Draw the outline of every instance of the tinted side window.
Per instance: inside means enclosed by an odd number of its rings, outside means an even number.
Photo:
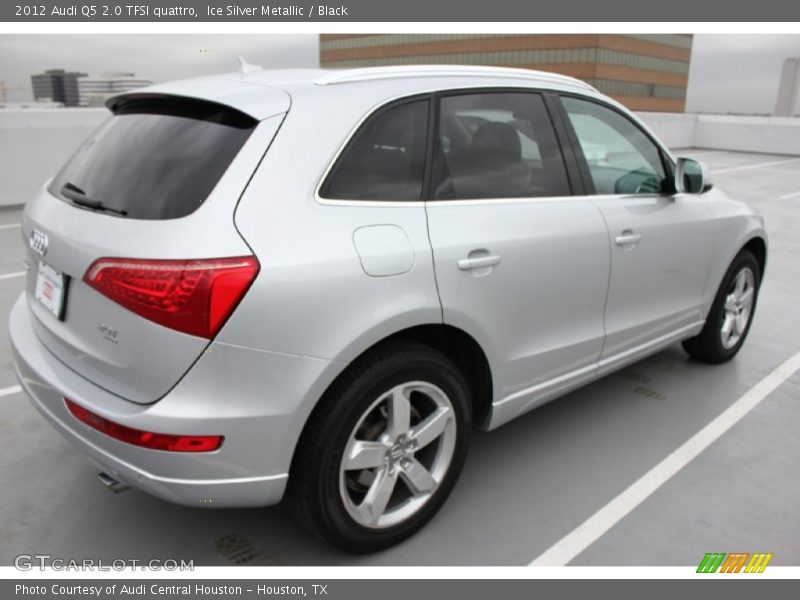
[[[433,197],[439,199],[508,198],[570,195],[570,190],[563,160],[543,99],[539,94],[514,92],[467,94],[444,97],[441,101],[438,138],[434,154]]]
[[[326,198],[395,201],[407,201],[420,200],[422,193],[429,106],[429,100],[421,100],[397,106],[381,111],[369,119],[357,133],[335,165],[321,189],[321,195]]]
[[[658,193],[664,189],[666,176],[660,150],[644,132],[632,122],[617,112],[593,102],[563,96],[562,101],[578,139],[598,194],[647,194]]]
[[[172,99],[127,103],[111,117],[80,147],[54,179],[49,188],[50,193],[70,202],[62,193],[65,187],[79,191],[89,199],[102,202],[106,206],[126,214],[128,218],[157,220],[183,217],[195,211],[208,197],[256,126],[257,121],[233,109],[210,103]]]

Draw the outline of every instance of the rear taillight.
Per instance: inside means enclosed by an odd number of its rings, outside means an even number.
[[[113,422],[92,412],[65,398],[66,405],[70,413],[78,420],[92,428],[114,439],[137,446],[151,449],[174,452],[208,452],[217,450],[222,444],[224,436],[183,435],[156,433],[132,428]]]
[[[216,335],[254,280],[259,270],[259,263],[253,256],[245,257],[196,260],[146,260],[119,258],[102,258],[95,261],[89,268],[83,278],[84,282],[118,304],[147,319],[174,330],[210,339]]]

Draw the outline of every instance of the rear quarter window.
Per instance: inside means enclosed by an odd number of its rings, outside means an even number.
[[[191,214],[203,203],[229,166],[257,124],[256,120],[234,109],[213,103],[180,99],[163,98],[124,102],[114,109],[114,113],[78,150],[56,176],[49,187],[49,192],[67,202],[73,201],[62,193],[66,186],[70,188],[73,198],[76,190],[92,201],[102,203],[110,215],[139,219],[157,220],[179,218]]]
[[[429,100],[415,100],[380,110],[369,118],[349,143],[335,164],[320,190],[321,197],[332,199],[373,200],[386,201],[412,201],[421,199],[425,161],[429,106]]]

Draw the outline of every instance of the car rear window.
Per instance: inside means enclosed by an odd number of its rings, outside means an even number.
[[[137,219],[160,220],[183,217],[195,211],[207,198],[257,124],[256,120],[232,108],[209,102],[171,98],[147,98],[122,101],[112,109],[114,113],[78,150],[56,176],[49,187],[49,192],[67,202],[100,209],[111,215]]]

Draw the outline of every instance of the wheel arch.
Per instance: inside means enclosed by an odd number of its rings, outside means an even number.
[[[725,332],[723,319],[727,319],[726,313],[730,312],[727,305],[732,283],[742,271],[742,264],[752,265],[752,260],[756,263],[755,267],[762,273],[766,265],[766,255],[767,249],[765,237],[755,234],[744,242],[733,246],[734,251],[725,265],[725,269],[717,284],[713,297],[706,313],[705,323],[701,331],[692,337],[682,341],[683,348],[693,359],[712,364],[717,364],[731,360],[738,352],[745,340],[752,321],[755,304],[752,305],[743,331],[739,325],[738,337],[731,342],[731,337],[724,338],[731,331]],[[723,332],[723,339],[719,336],[721,327]],[[745,250],[749,256],[742,256]],[[726,341],[731,343],[726,346]]]
[[[447,324],[431,324],[411,327],[389,336],[363,353],[366,354],[379,345],[392,343],[398,341],[414,341],[433,348],[441,352],[454,362],[466,379],[470,388],[474,424],[479,428],[483,427],[488,421],[491,411],[493,396],[493,380],[491,368],[486,354],[476,339],[463,330]]]
[[[759,266],[761,280],[763,281],[764,271],[766,266],[767,252],[767,243],[766,236],[763,231],[754,231],[744,242],[740,242],[735,245],[731,245],[723,256],[723,262],[717,262],[718,270],[710,281],[714,285],[707,290],[704,304],[703,313],[707,319],[717,293],[725,275],[730,266],[739,254],[744,250],[748,250],[754,255]]]
[[[767,251],[766,240],[760,236],[754,236],[746,242],[743,246],[737,253],[737,254],[743,250],[747,250],[753,253],[759,265],[760,277],[763,278],[766,265]]]
[[[320,399],[343,377],[352,369],[356,367],[361,359],[378,349],[397,342],[412,341],[428,346],[441,352],[455,363],[467,380],[472,397],[473,421],[478,428],[486,424],[491,410],[493,395],[493,380],[491,368],[486,354],[475,338],[462,329],[442,323],[430,323],[410,326],[387,335],[360,351],[326,388]]]
[[[353,369],[358,367],[360,360],[381,347],[403,341],[412,341],[431,347],[445,354],[462,372],[468,382],[473,412],[473,423],[476,428],[484,428],[490,419],[493,395],[493,382],[491,368],[485,352],[473,337],[461,329],[441,323],[414,325],[397,331],[384,337],[363,350],[325,385],[322,393],[318,393],[313,403],[303,416],[290,458],[290,465],[293,466],[298,447],[316,411],[332,388]]]

